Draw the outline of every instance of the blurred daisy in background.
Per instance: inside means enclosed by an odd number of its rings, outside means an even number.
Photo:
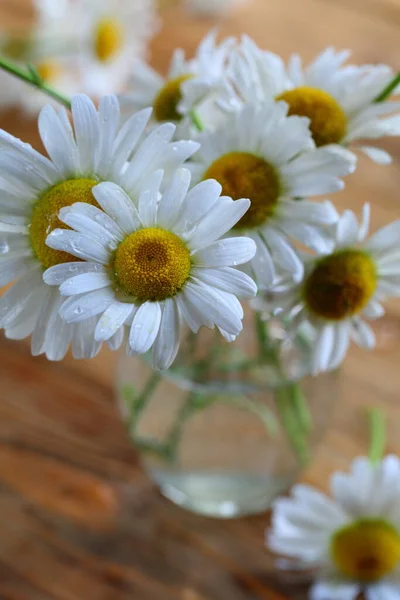
[[[3,131],[0,131],[0,170],[2,177],[0,184],[0,224],[1,244],[0,267],[0,287],[15,282],[0,300],[0,327],[5,329],[6,338],[23,339],[32,334],[32,355],[44,354],[51,360],[61,360],[71,344],[75,358],[95,356],[101,345],[93,337],[97,319],[88,319],[82,326],[68,325],[58,316],[62,300],[57,287],[50,287],[43,282],[43,272],[50,267],[61,264],[72,273],[80,273],[86,266],[78,265],[71,255],[51,249],[46,244],[46,238],[53,229],[63,227],[58,217],[60,209],[76,202],[98,206],[91,190],[100,182],[105,180],[120,183],[135,197],[138,189],[152,189],[158,178],[152,174],[162,167],[172,172],[199,147],[195,142],[171,142],[176,128],[171,124],[163,125],[142,141],[142,136],[151,113],[150,109],[136,113],[121,129],[119,105],[116,96],[102,98],[98,111],[87,96],[80,95],[72,100],[72,128],[65,108],[57,112],[48,104],[39,115],[39,129],[42,141],[50,159],[44,157],[31,147]],[[118,347],[122,341],[122,331],[108,340],[112,348]],[[126,169],[127,158],[133,155],[138,158]]]
[[[400,460],[394,456],[388,456],[378,463],[373,465],[367,458],[358,458],[353,462],[349,473],[336,472],[331,479],[332,499],[308,485],[295,485],[290,497],[277,499],[273,505],[272,524],[266,538],[267,546],[274,552],[289,557],[288,568],[292,559],[296,569],[310,572],[316,579],[310,591],[310,600],[356,600],[362,592],[366,600],[398,600],[400,596]]]
[[[376,319],[384,315],[384,309],[381,302],[389,296],[400,297],[400,221],[396,221],[379,230],[367,240],[369,224],[369,206],[365,205],[363,221],[361,225],[352,211],[346,210],[337,222],[334,237],[334,248],[328,252],[315,256],[303,254],[304,276],[301,282],[275,297],[276,304],[300,326],[308,322],[317,333],[313,351],[312,366],[313,373],[337,368],[345,357],[351,340],[355,341],[361,348],[372,349],[376,343],[374,333],[364,319]],[[260,310],[270,311],[272,305],[261,297],[254,300],[254,306]]]
[[[400,134],[400,115],[391,115],[400,111],[400,102],[390,101],[378,102],[383,91],[394,78],[394,73],[391,68],[385,65],[343,65],[350,55],[348,51],[338,52],[331,48],[327,48],[308,66],[303,68],[301,58],[296,54],[292,56],[287,66],[281,57],[275,54],[261,50],[249,37],[243,36],[242,42],[230,59],[229,75],[232,85],[230,103],[233,108],[242,102],[280,100],[285,101],[289,107],[289,114],[310,117],[310,128],[317,147],[333,144],[358,147],[376,162],[385,164],[391,161],[390,155],[381,149],[364,144],[364,140],[375,140],[385,136],[396,136]]]
[[[220,45],[216,43],[216,32],[210,32],[200,44],[193,59],[186,59],[184,51],[178,48],[174,53],[167,77],[163,77],[147,64],[140,61],[136,61],[128,93],[120,98],[121,106],[130,114],[147,106],[153,106],[153,122],[158,123],[167,121],[179,124],[183,131],[192,121],[193,111],[198,111],[204,104],[211,108],[225,85],[225,73],[227,57],[234,43],[232,38],[225,39]],[[206,122],[209,129],[212,125],[212,120],[208,113]]]
[[[77,323],[101,314],[95,333],[96,341],[105,341],[120,333],[126,323],[130,329],[128,351],[132,355],[145,353],[153,347],[153,367],[159,369],[169,368],[178,353],[182,328],[185,323],[195,334],[203,324],[212,329],[215,325],[230,342],[242,331],[243,310],[237,297],[253,297],[257,291],[256,285],[247,275],[234,268],[250,260],[257,251],[254,242],[246,237],[219,240],[248,210],[251,201],[244,199],[236,201],[220,196],[221,186],[215,181],[205,181],[190,190],[190,173],[185,169],[180,169],[162,195],[156,185],[151,192],[145,186],[136,203],[117,184],[103,183],[92,189],[100,208],[78,203],[60,211],[60,220],[73,229],[53,230],[46,243],[57,252],[70,253],[87,263],[77,263],[80,273],[73,277],[70,267],[58,264],[43,275],[46,282],[65,278],[59,292],[70,297],[62,306],[60,314],[68,323]]]
[[[78,26],[80,34],[80,51],[79,55],[80,63],[80,74],[82,81],[82,89],[91,96],[100,96],[110,93],[119,93],[124,89],[131,74],[135,60],[145,58],[148,42],[157,30],[158,22],[154,0],[81,0],[77,5]],[[151,106],[150,102],[145,106]]]
[[[298,281],[303,275],[303,265],[290,240],[295,239],[315,249],[332,247],[324,228],[337,220],[337,214],[330,204],[298,200],[298,198],[313,196],[337,191],[345,187],[341,177],[353,171],[356,165],[352,153],[340,148],[333,152],[331,148],[316,149],[309,130],[309,119],[295,116],[287,117],[287,104],[267,102],[262,105],[248,105],[229,116],[222,126],[214,132],[204,134],[200,136],[201,147],[189,164],[195,182],[210,178],[216,179],[222,185],[224,194],[235,199],[245,197],[250,199],[251,207],[235,227],[235,232],[240,235],[244,232],[255,240],[257,253],[251,264],[252,271],[260,289],[269,289],[275,282],[277,271],[285,272]]]

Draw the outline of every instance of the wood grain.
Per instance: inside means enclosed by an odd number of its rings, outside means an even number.
[[[161,498],[141,472],[114,405],[113,376],[116,357],[105,351],[93,361],[74,362],[70,357],[61,364],[51,364],[42,358],[31,358],[27,345],[10,342],[0,337],[0,600],[277,600],[306,598],[306,586],[279,579],[274,571],[272,557],[264,550],[263,539],[266,516],[223,523],[190,515]],[[400,22],[400,0],[255,0],[218,23],[222,35],[246,32],[254,36],[259,43],[287,57],[294,49],[309,59],[325,45],[353,48],[356,61],[387,62],[399,70],[398,38]],[[353,348],[344,368],[342,396],[331,428],[304,479],[325,489],[331,470],[346,467],[353,456],[365,453],[368,438],[362,408],[376,403],[389,414],[389,450],[400,453],[400,377],[400,303],[391,303],[386,317],[377,324],[378,350],[371,355]],[[374,228],[399,216],[399,186],[400,142],[394,138],[381,144],[394,155],[393,165],[383,168],[362,159],[357,173],[349,179],[346,191],[334,197],[338,206],[359,209],[366,200],[372,203]],[[152,62],[164,71],[173,48],[180,45],[191,51],[214,22],[193,20],[174,6],[164,11],[164,28],[152,45]],[[39,147],[35,123],[12,111],[0,116],[0,126]],[[20,28],[32,17],[22,1],[0,0],[0,23]]]

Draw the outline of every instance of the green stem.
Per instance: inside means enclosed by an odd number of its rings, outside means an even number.
[[[143,390],[137,397],[131,406],[131,410],[129,422],[129,430],[131,433],[136,431],[137,425],[138,420],[140,416],[145,408],[155,389],[161,380],[161,376],[159,372],[154,372],[149,379],[146,384]]]
[[[32,65],[28,66],[26,71],[14,63],[0,56],[0,69],[1,69],[24,81],[30,85],[38,89],[67,108],[67,109],[71,109],[71,100],[52,88],[46,84]]]
[[[375,99],[374,101],[375,103],[379,103],[385,101],[392,93],[400,83],[400,72],[396,74],[396,75],[382,91]]]
[[[313,424],[311,414],[309,409],[307,400],[299,384],[293,383],[289,386],[288,393],[292,402],[293,411],[300,426],[304,434],[308,434],[312,429]]]
[[[199,132],[203,132],[205,128],[200,118],[199,117],[197,112],[193,109],[189,114],[190,117],[194,126],[196,127]]]
[[[288,437],[289,441],[299,460],[300,465],[304,468],[308,464],[310,459],[305,436],[299,424],[295,411],[293,409],[293,404],[288,387],[282,387],[276,391],[275,396],[277,409],[281,418],[282,423]]]
[[[386,441],[386,432],[385,417],[382,411],[378,408],[375,407],[368,410],[368,414],[370,425],[370,435],[371,437],[369,451],[368,455],[371,463],[376,464],[380,462],[384,456]]]

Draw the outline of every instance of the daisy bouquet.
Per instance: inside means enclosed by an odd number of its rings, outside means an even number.
[[[61,103],[61,108],[48,105],[39,113],[39,130],[48,158],[4,131],[0,131],[0,284],[12,284],[0,301],[0,324],[9,339],[32,338],[32,353],[61,361],[70,346],[75,358],[94,357],[105,343],[114,351],[124,343],[129,356],[143,355],[155,372],[142,392],[126,390],[129,418],[132,428],[166,370],[173,381],[190,378],[199,386],[203,377],[226,373],[247,386],[240,405],[260,415],[271,432],[276,426],[268,409],[258,407],[247,388],[251,382],[274,387],[277,410],[292,445],[302,462],[307,460],[307,435],[311,418],[298,380],[306,374],[336,369],[344,359],[351,339],[368,350],[374,346],[374,333],[365,321],[383,316],[383,299],[400,294],[400,220],[368,237],[370,209],[365,205],[361,221],[348,209],[341,215],[327,197],[343,189],[346,177],[355,170],[358,151],[381,164],[390,163],[390,155],[374,145],[380,137],[400,134],[399,102],[390,99],[400,80],[390,67],[346,64],[349,54],[328,48],[305,68],[297,54],[287,64],[278,56],[259,48],[247,37],[217,41],[215,31],[205,38],[192,59],[177,49],[165,79],[145,63],[135,60],[130,91],[123,96],[104,96],[96,107],[87,96],[77,95],[71,100],[45,82],[38,71],[0,59],[0,66]],[[215,403],[215,395],[203,396],[197,388],[191,390],[166,443],[143,442],[155,452],[173,461],[183,425],[190,415]],[[244,323],[257,342],[251,356],[229,348],[243,329],[242,299],[251,299]],[[302,348],[302,360],[295,358],[296,370],[286,364],[295,346]],[[210,345],[202,342],[204,327],[217,333]],[[109,44],[114,40],[112,31],[106,31]],[[234,401],[229,388],[224,401]]]

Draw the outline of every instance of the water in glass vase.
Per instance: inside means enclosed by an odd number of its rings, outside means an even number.
[[[118,385],[120,407],[131,438],[140,453],[142,463],[149,475],[159,486],[163,494],[176,503],[198,513],[226,518],[266,511],[274,499],[291,485],[302,467],[308,463],[315,445],[329,422],[332,407],[338,395],[337,374],[329,374],[315,378],[307,376],[309,363],[309,344],[303,339],[292,339],[278,326],[271,336],[271,326],[253,318],[236,342],[227,344],[217,332],[205,330],[198,335],[186,334],[173,367],[166,372],[154,372],[146,359],[121,356]]]

